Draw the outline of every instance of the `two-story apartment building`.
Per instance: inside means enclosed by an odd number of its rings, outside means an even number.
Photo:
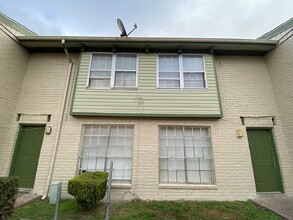
[[[171,200],[178,199],[195,200],[243,200],[256,197],[256,192],[279,192],[293,195],[292,129],[293,117],[292,29],[292,20],[280,26],[279,30],[262,39],[253,40],[239,39],[159,38],[81,37],[52,37],[38,36],[5,16],[1,15],[0,45],[1,81],[0,85],[1,109],[0,175],[20,175],[20,185],[23,190],[30,190],[41,195],[47,195],[51,181],[63,181],[63,192],[66,197],[67,180],[83,171],[108,170],[110,161],[114,162],[112,198],[120,200],[127,195],[142,199]],[[273,36],[282,35],[282,39],[267,40]]]

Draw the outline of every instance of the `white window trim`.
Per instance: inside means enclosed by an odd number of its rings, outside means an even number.
[[[207,129],[209,135],[210,141],[211,155],[213,176],[212,177],[212,182],[207,184],[203,183],[187,183],[189,182],[181,183],[169,183],[171,182],[165,183],[161,183],[160,180],[160,165],[158,168],[158,172],[159,188],[164,189],[188,189],[186,188],[193,189],[206,189],[210,187],[212,188],[210,189],[218,189],[217,186],[216,175],[215,166],[214,151],[213,146],[212,135],[211,126],[203,125],[190,125],[192,124],[184,125],[177,125],[163,124],[159,124],[157,128],[158,128],[158,141],[160,138],[160,127],[177,127],[182,128],[182,127],[186,128],[187,127],[199,128],[203,128]],[[160,145],[158,145],[158,163],[160,163]]]
[[[180,80],[179,85],[180,89],[183,89],[184,87],[184,80],[183,65],[183,58],[181,54],[179,56],[179,70]]]
[[[138,86],[138,66],[139,58],[139,54],[133,53],[128,53],[124,52],[126,53],[114,53],[115,58],[113,59],[115,59],[114,68],[112,63],[112,67],[114,74],[112,82],[113,80],[113,87],[112,85],[111,89],[119,88],[117,89],[136,89]],[[116,72],[115,66],[116,62],[116,55],[121,55],[119,54],[130,55],[136,55],[136,69],[135,67],[136,77],[136,81],[135,86],[131,87],[115,86],[114,87],[115,80],[115,76],[116,76],[115,72]],[[122,71],[122,70],[116,70],[118,71]],[[130,71],[134,71],[135,70],[130,70]],[[127,71],[128,70],[124,70],[123,71]],[[111,86],[111,83],[110,84]]]
[[[193,54],[187,53],[189,54],[182,54],[169,53],[165,54],[159,54],[157,55],[156,64],[156,73],[157,71],[156,77],[157,89],[168,90],[168,89],[175,90],[179,90],[177,89],[184,90],[199,90],[208,89],[207,77],[205,61],[205,57],[204,54]],[[168,56],[177,55],[179,58],[179,69],[180,81],[180,85],[178,88],[168,87],[160,87],[159,84],[159,56],[163,56],[164,55]],[[187,55],[197,56],[201,56],[203,60],[204,80],[204,85],[206,85],[202,88],[184,87],[184,80],[183,61],[183,56],[189,56]],[[194,71],[197,72],[199,71]],[[198,72],[201,73],[203,72]]]
[[[89,84],[90,80],[90,76],[91,68],[92,61],[93,53],[91,53],[90,58],[90,60],[88,68],[87,81],[86,88],[90,88]]]
[[[87,126],[109,126],[109,127],[113,126],[117,127],[118,126],[126,126],[131,127],[133,128],[133,132],[132,139],[133,137],[132,156],[132,165],[131,180],[112,180],[113,188],[126,189],[131,188],[132,183],[134,174],[134,159],[133,161],[134,156],[134,152],[135,124],[127,123],[123,124],[123,123],[116,124],[110,123],[112,124],[102,123],[87,123],[81,125],[80,134],[79,147],[77,159],[75,175],[79,175],[81,174],[80,171],[81,160],[80,160],[83,147],[82,143],[84,128]]]
[[[92,52],[90,58],[90,62],[89,62],[86,88],[89,89],[130,89],[136,89],[138,86],[138,67],[139,55],[135,53],[119,53],[101,52]],[[92,60],[94,54],[107,54],[112,55],[111,77],[110,80],[110,87],[96,88],[98,87],[90,87],[89,82],[90,84],[90,76]],[[116,73],[115,75],[116,69],[115,70],[116,62],[116,56],[121,54],[128,55],[136,55],[136,66],[135,70],[136,75],[136,81],[135,86],[127,87],[119,86],[115,86],[115,79]],[[130,70],[133,71],[134,71],[134,70]],[[122,71],[121,69],[120,71]],[[125,71],[124,69],[123,71]]]
[[[112,54],[112,61],[111,72],[110,87],[111,89],[114,88],[115,76],[115,72],[116,58],[116,54],[114,54],[116,53]]]

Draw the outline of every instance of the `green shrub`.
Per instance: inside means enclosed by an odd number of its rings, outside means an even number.
[[[5,219],[12,214],[14,205],[16,199],[16,195],[18,190],[18,178],[16,177],[0,177],[0,219]]]
[[[108,173],[106,172],[85,172],[80,175],[73,178],[69,180],[68,185],[68,193],[75,197],[76,200],[82,208],[87,209],[89,209],[95,207],[101,199],[105,196],[106,190]]]

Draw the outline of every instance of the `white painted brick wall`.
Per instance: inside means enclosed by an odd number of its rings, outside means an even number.
[[[61,142],[58,150],[53,180],[65,180],[64,191],[66,193],[66,180],[76,175],[79,141],[80,143],[81,128],[83,124],[131,124],[135,126],[134,137],[133,174],[131,189],[113,189],[113,198],[121,200],[124,192],[129,191],[134,192],[140,199],[167,199],[172,200],[176,199],[223,200],[244,200],[256,196],[254,180],[246,132],[242,139],[236,137],[235,130],[241,127],[245,132],[246,126],[273,127],[275,132],[279,156],[286,157],[287,150],[280,120],[275,127],[272,123],[271,118],[247,119],[245,127],[241,125],[240,116],[259,116],[274,115],[279,120],[278,110],[264,59],[260,57],[216,57],[216,64],[218,71],[224,114],[224,118],[219,120],[209,119],[205,120],[195,119],[155,119],[119,118],[77,117],[67,116],[62,132]],[[158,161],[158,125],[210,126],[211,128],[215,167],[216,182],[215,186],[176,187],[172,188],[159,184]],[[285,191],[290,194],[290,178],[284,178]],[[283,174],[291,170],[281,161],[281,168],[284,169]]]
[[[14,113],[16,104],[20,91],[24,75],[29,57],[29,53],[19,45],[14,40],[10,38],[8,33],[0,27],[0,91],[0,176],[4,175],[3,166],[2,164],[5,156],[4,153],[5,149],[7,146],[7,138],[10,133],[10,124],[11,120],[16,120],[16,116]]]
[[[256,196],[254,180],[247,137],[237,138],[235,132],[239,128],[245,131],[246,127],[241,125],[240,116],[254,116],[275,115],[277,119],[277,125],[273,128],[276,135],[277,148],[281,161],[281,166],[283,177],[292,171],[292,167],[287,166],[285,161],[288,160],[286,144],[278,111],[266,65],[263,57],[233,57],[225,56],[216,58],[224,115],[224,119],[180,119],[148,118],[78,117],[69,116],[70,98],[67,102],[53,176],[53,181],[58,180],[63,181],[63,196],[67,196],[67,180],[76,175],[77,169],[81,128],[83,124],[129,124],[134,125],[133,174],[131,185],[115,187],[112,199],[121,200],[124,193],[128,191],[134,193],[141,199],[173,200],[178,199],[195,200],[245,200]],[[210,126],[211,130],[216,182],[214,186],[176,186],[172,188],[159,184],[158,161],[158,125]],[[34,191],[41,194],[45,191],[45,183],[47,179],[49,166],[57,124],[56,124],[60,108],[68,65],[67,61],[63,54],[33,54],[30,59],[26,73],[22,90],[17,106],[17,112],[23,112],[27,114],[38,113],[52,114],[52,120],[49,124],[53,127],[53,134],[45,136],[40,158]],[[274,127],[269,118],[247,120],[247,126]],[[290,185],[292,178],[288,175],[284,180],[285,189],[288,194],[293,194]],[[14,132],[11,132],[10,142],[9,146],[13,146],[18,123],[13,122]],[[9,167],[12,151],[11,147],[6,154],[5,166]],[[71,93],[69,97],[72,97],[73,79],[70,88]]]
[[[31,54],[27,67],[20,94],[17,103],[16,108],[13,112],[14,115],[21,113],[22,115],[19,122],[12,120],[11,125],[11,134],[7,146],[10,146],[5,153],[3,160],[2,173],[8,173],[13,152],[13,148],[15,144],[19,123],[24,124],[41,124],[53,127],[52,128],[52,134],[44,136],[43,143],[41,150],[34,189],[38,194],[43,194],[48,176],[50,163],[52,156],[52,154],[61,106],[69,67],[69,63],[64,53],[58,54],[51,54]],[[51,121],[47,123],[47,115],[51,115]]]
[[[286,143],[281,119],[278,111],[278,107],[272,87],[266,65],[263,58],[259,57],[217,57],[217,65],[222,97],[224,112],[224,120],[228,120],[235,123],[239,122],[239,116],[276,116],[277,125],[273,129],[275,136],[277,148],[277,152],[279,157],[281,169],[281,174],[283,178],[285,192],[289,195],[293,195],[292,185],[293,177],[292,179],[293,167],[289,165],[292,157],[290,153],[290,147]],[[272,122],[270,117],[267,118],[259,119],[246,119],[246,127],[272,127]]]
[[[293,164],[293,124],[293,36],[292,36],[280,44],[273,50],[265,56],[266,63],[271,80],[277,102],[279,108],[280,118],[282,122],[284,134],[286,138],[287,144],[287,149],[282,152],[283,156],[281,159],[283,163],[284,168],[284,175],[287,180],[287,182],[291,181],[290,186],[288,183],[288,189],[292,195],[293,193],[293,170],[292,172]]]

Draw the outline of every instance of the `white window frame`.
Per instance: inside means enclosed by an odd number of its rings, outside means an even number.
[[[210,158],[210,162],[211,170],[209,170],[211,173],[211,182],[207,183],[201,181],[201,179],[200,178],[200,182],[190,182],[188,181],[186,160],[190,159],[196,159],[196,157],[192,158],[190,157],[186,157],[186,155],[185,138],[184,134],[183,133],[183,138],[184,158],[179,158],[175,157],[175,159],[184,159],[184,164],[185,170],[184,168],[185,176],[185,182],[169,182],[169,180],[166,182],[161,182],[161,171],[160,160],[162,159],[166,159],[165,157],[161,157],[160,150],[162,150],[160,144],[160,140],[159,143],[158,150],[159,150],[158,154],[159,164],[159,170],[158,168],[159,174],[159,183],[162,184],[166,184],[170,185],[174,184],[195,185],[214,185],[215,183],[215,174],[214,157],[212,144],[212,140],[210,127],[206,126],[202,126],[186,125],[182,126],[172,125],[159,125],[158,128],[158,135],[159,141],[161,137],[160,132],[161,127],[162,128],[175,128],[173,129],[179,128],[183,128],[184,133],[186,128],[191,128],[193,132],[194,127],[195,128],[199,128],[200,129],[201,137],[205,137],[203,136],[202,135],[202,129],[207,129],[208,134],[209,135],[204,138],[208,137],[209,138]],[[203,171],[207,171],[205,170],[198,170],[199,172]],[[198,157],[198,160],[203,159]],[[168,172],[170,171],[167,168]],[[201,147],[202,149],[205,147]],[[194,138],[193,135],[192,138]],[[194,145],[193,148],[195,148]]]
[[[117,180],[113,178],[113,182],[124,183],[130,183],[132,182],[133,174],[133,168],[134,170],[133,163],[134,142],[134,130],[135,128],[133,124],[83,124],[81,128],[80,139],[79,150],[77,168],[76,174],[78,174],[78,175],[83,172],[92,171],[97,171],[108,172],[109,168],[107,164],[104,164],[104,168],[102,169],[97,169],[97,161],[99,157],[102,158],[101,156],[89,156],[91,155],[85,156],[83,155],[83,151],[85,146],[84,143],[84,138],[85,136],[90,137],[91,140],[94,137],[99,136],[99,138],[104,136],[106,135],[94,135],[90,134],[90,135],[85,135],[84,132],[86,127],[99,127],[104,126],[109,128],[107,129],[111,129],[111,127],[130,127],[133,129],[132,138],[132,143],[131,168],[131,173],[130,180],[123,180],[119,179]],[[91,169],[87,168],[88,169],[82,169],[81,164],[81,160],[83,159],[94,159],[96,160],[95,169]],[[110,156],[109,158],[108,152],[109,148],[107,148],[107,156],[106,154],[104,158],[106,158],[104,163],[107,163],[106,159],[111,158]],[[125,156],[120,158],[131,158],[124,155]],[[113,171],[115,170],[115,166],[113,163]],[[108,138],[110,138],[109,134],[109,130],[108,133]],[[94,148],[92,147],[85,147],[88,148]],[[100,146],[96,146],[98,150],[98,148]],[[119,134],[118,136],[115,137],[119,137]],[[124,136],[127,137],[128,135]]]
[[[134,89],[138,87],[138,67],[139,55],[135,53],[119,53],[101,52],[93,52],[92,54],[91,52],[90,61],[89,63],[87,81],[86,88],[91,89],[112,89],[116,88],[121,89]],[[110,87],[90,87],[90,77],[91,67],[93,55],[95,55],[96,54],[97,54],[107,55],[105,54],[112,55],[111,78],[110,79]],[[135,67],[136,79],[135,86],[115,86],[115,81],[116,71],[115,66],[116,68],[116,59],[117,55],[136,55],[136,69]],[[127,71],[126,69],[125,71]],[[132,69],[131,71],[133,71]]]
[[[169,53],[167,54],[158,54],[157,57],[157,65],[156,69],[157,73],[157,89],[178,89],[188,89],[186,90],[195,89],[193,90],[207,89],[208,87],[206,69],[205,62],[205,58],[203,54],[181,54]],[[159,84],[159,57],[162,56],[173,56],[176,55],[179,57],[179,67],[180,85],[178,88],[170,87],[160,87]],[[203,65],[204,81],[204,87],[184,87],[184,79],[183,62],[183,56],[201,56],[203,61]],[[202,73],[201,71],[200,73]]]

